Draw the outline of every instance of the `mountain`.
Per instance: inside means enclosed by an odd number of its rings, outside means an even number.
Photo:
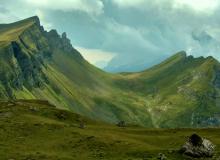
[[[114,73],[127,72],[137,72],[147,69],[145,68],[150,68],[150,67],[155,65],[159,63],[157,62],[161,62],[167,58],[167,56],[161,56],[161,54],[154,54],[148,55],[146,58],[146,54],[142,54],[142,55],[135,56],[135,54],[131,56],[126,58],[126,61],[124,55],[121,56],[119,55],[113,58],[103,69],[108,72]]]
[[[195,58],[191,56],[187,56],[185,52],[178,53],[159,64],[145,71],[134,73],[127,73],[113,74],[107,73],[95,67],[87,62],[76,49],[73,48],[65,32],[60,36],[55,29],[48,32],[41,26],[38,17],[32,17],[21,21],[9,24],[4,24],[0,25],[0,97],[2,100],[21,99],[36,99],[47,100],[54,105],[64,109],[69,110],[96,120],[102,120],[111,123],[117,123],[122,120],[128,123],[136,124],[151,127],[197,127],[218,126],[220,123],[220,108],[219,104],[220,84],[220,63],[212,57],[202,58],[204,57]]]
[[[220,42],[214,37],[206,31],[202,30],[197,30],[193,32],[192,33],[192,39],[193,39],[195,43],[194,44],[190,49],[190,52],[194,55],[202,54],[203,55],[214,55],[219,52],[220,52]],[[217,54],[215,57],[219,59],[220,58]]]
[[[125,80],[127,82],[123,82],[119,85],[123,87],[122,83],[126,83],[129,84],[131,90],[146,94],[146,101],[149,113],[151,114],[154,126],[167,127],[172,126],[175,122],[175,126],[181,126],[184,124],[190,125],[196,127],[215,125],[219,125],[219,62],[212,57],[202,58],[204,57],[194,58],[191,56],[186,56],[186,52],[180,52],[162,63],[146,71],[138,73],[128,74]]]
[[[113,75],[106,73],[91,65],[86,61],[84,59],[78,51],[73,48],[64,32],[61,37],[54,29],[48,32],[44,30],[39,21],[38,17],[32,17],[21,21],[5,25],[1,25],[0,35],[1,47],[0,56],[1,76],[1,90],[0,97],[3,99],[46,99],[57,106],[62,106],[62,107],[92,118],[104,120],[110,122],[115,123],[123,119],[129,122],[142,123],[142,124],[151,125],[149,116],[137,107],[129,106],[129,102],[122,100],[130,96],[114,86],[114,80],[122,75]],[[142,115],[143,117],[140,122],[136,115]],[[131,110],[137,109],[135,113]]]

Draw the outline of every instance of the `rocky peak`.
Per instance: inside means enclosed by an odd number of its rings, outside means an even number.
[[[38,16],[34,16],[27,19],[28,20],[29,20],[33,22],[39,26],[40,26],[40,20]]]
[[[63,49],[68,52],[71,52],[73,49],[73,47],[72,47],[70,39],[66,37],[68,36],[66,34],[65,31],[62,35],[62,39]]]
[[[0,63],[1,64],[0,75],[0,88],[3,83],[4,93],[0,90],[0,97],[4,97],[1,95],[6,95],[6,97],[14,98],[14,90],[20,90],[24,87],[31,90],[34,88],[40,88],[44,86],[49,83],[48,77],[43,71],[46,67],[48,60],[52,60],[54,53],[65,53],[74,55],[74,57],[81,57],[80,53],[75,50],[72,46],[70,41],[67,37],[66,33],[59,35],[56,30],[52,30],[48,32],[44,30],[42,26],[40,25],[40,21],[38,17],[34,16],[21,21],[9,24],[4,25],[5,31],[0,35],[0,39],[4,39],[8,44],[1,48],[0,52],[2,56]],[[19,28],[19,31],[16,29]],[[7,39],[5,40],[5,36]]]
[[[50,31],[46,33],[46,36],[50,45],[51,48],[58,49],[62,49],[63,47],[62,48],[63,44],[62,39],[56,30],[53,29],[51,30]]]
[[[47,35],[54,38],[58,38],[59,36],[58,32],[54,29],[50,30],[48,33],[47,31]]]
[[[56,30],[52,30],[48,32],[47,31],[46,38],[47,37],[51,47],[52,48],[58,49],[57,48],[67,53],[76,53],[76,51],[73,47],[70,40],[67,36],[66,32],[62,33],[61,37]],[[77,54],[79,54],[78,51]]]
[[[62,35],[62,39],[67,39],[67,35],[66,32],[63,32]]]
[[[75,50],[72,45],[70,40],[67,36],[66,32],[65,32],[60,35],[59,34],[57,31],[58,30],[53,29],[48,32],[46,30],[45,32],[43,28],[40,24],[40,21],[38,17],[37,16],[33,16],[33,17],[28,18],[24,20],[23,19],[23,23],[27,24],[28,21],[28,24],[33,23],[31,24],[36,24],[35,27],[36,28],[38,28],[41,33],[36,35],[39,36],[43,37],[47,39],[47,43],[49,47],[53,50],[54,49],[59,49],[64,52],[67,53],[74,53],[77,57],[81,57],[80,53]],[[22,23],[22,21],[21,21],[17,23]],[[36,42],[37,44],[37,39],[39,38],[36,38]],[[52,51],[51,52],[52,54]]]
[[[28,24],[35,24],[40,27],[42,27],[40,23],[40,20],[38,16],[32,16],[34,17],[27,18],[23,20],[13,23],[11,23],[15,26],[28,26]],[[8,25],[10,25],[9,23]]]

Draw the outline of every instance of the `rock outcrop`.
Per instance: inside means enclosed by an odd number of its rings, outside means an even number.
[[[81,58],[82,58],[81,54],[75,49],[73,47],[70,40],[67,36],[65,32],[60,36],[55,29],[50,30],[52,31],[46,32],[45,31],[45,35],[48,40],[50,46],[53,52],[53,49],[57,50],[58,49],[62,51],[63,52],[70,54],[74,54],[74,56]]]
[[[52,30],[48,32],[44,30],[43,26],[40,25],[40,21],[38,17],[34,17],[24,20],[19,23],[15,23],[12,25],[22,28],[22,31],[14,33],[14,37],[8,40],[4,40],[5,46],[0,46],[0,52],[1,56],[0,63],[1,66],[0,71],[0,81],[1,85],[0,98],[16,98],[13,90],[22,90],[24,87],[31,91],[34,88],[42,88],[46,86],[44,85],[50,83],[47,76],[43,71],[47,66],[47,61],[51,59],[54,53],[55,52],[71,54],[74,54],[75,57],[82,57],[72,46],[70,41],[67,37],[66,33],[63,33],[61,37],[56,30]],[[7,26],[4,27],[8,30]]]
[[[184,144],[180,150],[180,154],[181,153],[188,156],[196,158],[207,157],[211,157],[213,156],[215,147],[213,143],[210,141],[204,138],[203,138],[196,134],[192,134],[194,135],[191,135],[185,144]]]

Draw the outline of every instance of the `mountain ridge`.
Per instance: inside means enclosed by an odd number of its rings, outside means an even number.
[[[32,17],[25,20],[7,25],[5,30],[0,24],[0,66],[0,95],[1,99],[41,99],[50,101],[53,104],[97,120],[103,120],[112,123],[116,123],[122,120],[131,123],[151,127],[175,127],[218,126],[220,123],[220,119],[217,115],[220,111],[218,106],[219,96],[220,68],[219,62],[212,57],[204,58],[202,57],[196,58],[189,56],[183,51],[178,53],[161,63],[147,70],[136,73],[129,73],[113,74],[105,72],[89,64],[73,46],[65,33],[60,36],[56,30],[46,31],[41,27],[39,17]]]

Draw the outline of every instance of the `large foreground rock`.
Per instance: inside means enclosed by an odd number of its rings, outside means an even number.
[[[180,152],[186,155],[197,158],[206,157],[212,157],[214,153],[215,146],[214,145],[211,141],[208,140],[203,138],[196,134],[192,134],[187,141],[182,147],[180,150]]]

